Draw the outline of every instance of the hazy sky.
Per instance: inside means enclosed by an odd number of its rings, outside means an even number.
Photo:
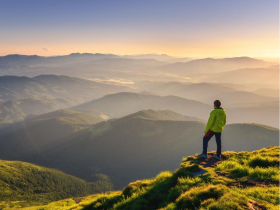
[[[76,52],[127,54],[158,53],[164,53],[176,56],[223,57],[232,56],[277,57],[279,53],[279,0],[273,0],[138,0],[0,0],[0,55],[15,54],[61,55]]]

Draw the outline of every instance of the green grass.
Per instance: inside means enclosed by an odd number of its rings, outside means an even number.
[[[65,200],[54,202],[44,206],[33,207],[29,209],[68,209],[101,210],[105,209],[136,210],[140,209],[151,210],[159,209],[164,210],[196,209],[203,210],[237,210],[248,209],[251,202],[254,202],[263,209],[279,209],[279,190],[278,183],[279,176],[276,161],[278,162],[279,147],[270,147],[258,151],[250,152],[239,152],[241,153],[227,152],[222,153],[224,160],[214,168],[203,168],[207,173],[197,176],[192,174],[202,169],[199,163],[203,160],[194,156],[183,158],[183,162],[179,168],[173,172],[167,171],[162,172],[152,179],[138,180],[129,184],[120,192],[111,192],[107,194],[99,194],[78,198],[79,202],[77,203],[77,198],[70,198]],[[271,181],[262,187],[255,185],[245,185],[249,181],[253,181],[258,184]]]
[[[112,190],[112,185],[109,180],[104,177],[95,182],[87,182],[81,179],[69,175],[57,170],[47,168],[24,162],[16,161],[6,161],[0,160],[0,200],[5,202],[0,202],[0,209],[9,207],[18,208],[26,206],[47,204],[51,201],[53,201],[71,197],[83,196],[95,193],[105,192],[103,190]]]
[[[268,181],[279,182],[279,159],[278,154],[274,151],[278,149],[276,147],[272,147],[265,150],[261,150],[257,152],[247,153],[249,152],[241,152],[236,155],[230,155],[228,160],[224,161],[215,168],[216,171],[224,172],[228,173],[230,178],[240,178],[251,179],[257,181]],[[271,153],[268,152],[271,151]]]

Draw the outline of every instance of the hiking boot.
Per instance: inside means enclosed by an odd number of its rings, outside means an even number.
[[[202,154],[198,155],[198,157],[207,158],[208,157],[207,154],[201,153]]]
[[[213,159],[214,158],[218,160],[222,160],[220,159],[222,158],[216,155],[213,155]]]

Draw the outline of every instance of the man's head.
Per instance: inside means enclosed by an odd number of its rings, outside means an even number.
[[[220,108],[222,103],[220,100],[215,100],[214,103],[214,107],[216,108]]]

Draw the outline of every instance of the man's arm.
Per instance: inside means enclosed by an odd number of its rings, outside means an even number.
[[[225,115],[224,121],[224,125],[226,125],[226,120],[227,116]]]
[[[215,120],[215,115],[213,111],[212,113],[211,111],[210,116],[207,123],[205,130],[205,134],[206,133],[209,131],[213,124]]]

